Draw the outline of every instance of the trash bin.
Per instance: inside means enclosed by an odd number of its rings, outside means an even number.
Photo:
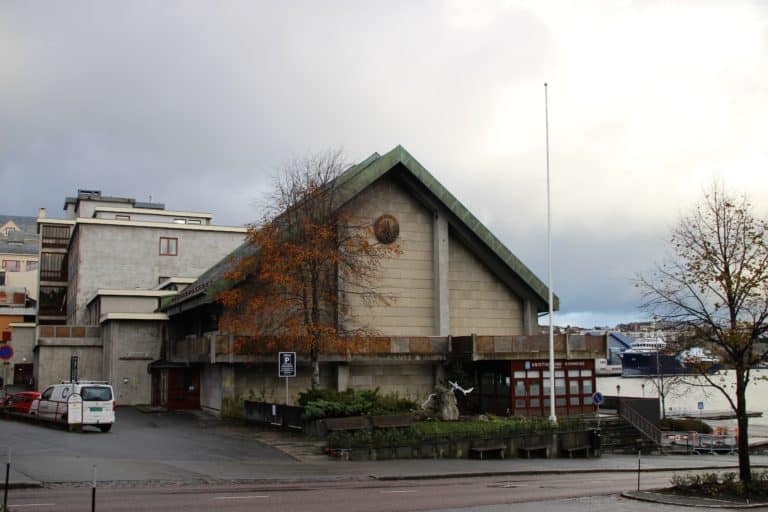
[[[592,429],[590,432],[590,446],[592,451],[595,456],[600,452],[601,446],[601,433],[600,429]]]

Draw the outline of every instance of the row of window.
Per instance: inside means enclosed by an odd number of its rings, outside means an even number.
[[[177,224],[202,225],[202,219],[190,218],[189,219],[185,218],[174,218],[173,223]],[[115,214],[115,220],[124,220],[128,221],[131,220],[131,216],[128,214]]]
[[[19,260],[2,260],[2,268],[7,272],[18,272],[22,271],[22,263],[26,263],[25,267],[27,271],[36,270],[38,267],[38,261],[28,261],[24,262]]]

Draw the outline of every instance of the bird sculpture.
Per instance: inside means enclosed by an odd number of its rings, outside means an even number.
[[[472,392],[474,389],[474,387],[467,389],[465,389],[460,386],[455,382],[451,381],[448,381],[452,389],[455,390],[461,391],[465,396]]]

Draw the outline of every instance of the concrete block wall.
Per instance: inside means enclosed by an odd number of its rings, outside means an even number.
[[[205,365],[201,368],[200,377],[200,404],[201,408],[218,414],[221,411],[223,390],[222,371],[222,365]],[[230,387],[234,384],[229,382]]]
[[[455,336],[462,336],[474,334],[483,335],[510,335],[523,334],[523,301],[511,293],[468,249],[455,239],[450,239],[449,244],[449,279],[450,333]]]
[[[376,288],[386,294],[392,294],[395,298],[391,305],[376,304],[371,306],[364,304],[358,296],[347,295],[351,306],[345,321],[349,327],[371,327],[380,335],[399,335],[422,336],[435,334],[434,321],[433,242],[432,237],[433,223],[432,214],[421,206],[414,198],[389,178],[384,178],[364,191],[355,199],[350,207],[356,220],[370,225],[382,214],[391,214],[396,218],[400,227],[399,244],[404,254],[383,261],[381,267]]]
[[[379,388],[381,394],[391,394],[395,393],[402,397],[413,399],[423,399],[435,389],[435,368],[433,364],[416,361],[412,363],[394,364],[349,364],[349,388],[358,390]]]
[[[274,364],[266,364],[235,367],[234,382],[234,396],[242,400],[251,400],[281,403],[285,402],[285,379],[277,377],[277,357]],[[288,379],[288,385],[289,405],[295,405],[299,393],[311,389],[311,370],[310,366],[299,361],[297,372],[297,377]],[[321,364],[321,388],[336,388],[336,377],[333,365]]]
[[[150,321],[109,321],[102,324],[103,354],[103,379],[109,381],[113,386],[117,402],[121,405],[151,404],[151,376],[147,370],[148,364],[160,358],[162,335],[162,327],[160,322]]]
[[[78,375],[80,380],[103,380],[102,365],[102,349],[100,343],[92,345],[39,345],[36,353],[34,370],[36,390],[41,391],[50,385],[70,379],[70,359],[72,355],[78,355]]]
[[[242,243],[244,233],[173,229],[173,225],[160,228],[146,228],[142,227],[81,224],[77,227],[78,249],[73,256],[78,258],[77,285],[75,308],[70,323],[84,323],[87,319],[85,308],[87,301],[93,297],[97,289],[153,289],[161,276],[176,276],[197,277]],[[159,256],[159,242],[161,237],[178,238],[178,256]]]

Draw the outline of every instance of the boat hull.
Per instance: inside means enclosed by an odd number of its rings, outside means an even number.
[[[718,363],[701,361],[693,362],[686,362],[670,354],[640,353],[629,353],[625,352],[622,357],[622,377],[642,377],[664,375],[662,376],[677,375],[694,375],[703,373],[715,373],[719,368]]]

